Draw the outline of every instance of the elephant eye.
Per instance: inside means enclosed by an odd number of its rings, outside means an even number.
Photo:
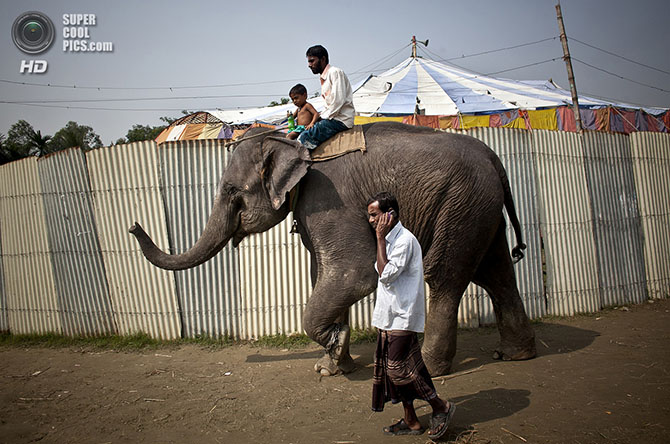
[[[240,193],[240,190],[236,187],[230,184],[224,184],[222,187],[222,192],[230,196],[230,197],[234,197]]]

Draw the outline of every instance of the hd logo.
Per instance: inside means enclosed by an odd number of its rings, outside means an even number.
[[[22,14],[14,21],[12,29],[12,37],[14,42],[18,49],[27,54],[33,55],[40,54],[48,50],[54,41],[55,29],[52,21],[45,15],[39,12],[33,11]],[[47,71],[48,65],[46,60],[22,60],[20,66],[20,73],[37,74],[41,74]]]
[[[46,60],[22,60],[20,67],[20,73],[39,74],[45,73],[47,71],[48,65]]]

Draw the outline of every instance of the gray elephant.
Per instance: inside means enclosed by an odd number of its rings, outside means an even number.
[[[381,122],[363,126],[367,152],[356,152],[325,162],[312,163],[308,152],[302,145],[260,127],[248,131],[235,149],[219,185],[212,211],[202,235],[193,247],[182,254],[171,255],[159,250],[138,223],[129,230],[137,239],[146,258],[158,267],[171,270],[191,268],[212,258],[232,239],[236,247],[248,234],[266,231],[287,217],[290,211],[288,193],[300,182],[298,197],[294,211],[302,241],[310,253],[313,290],[304,314],[303,327],[310,337],[325,348],[326,353],[316,364],[315,370],[332,374],[352,371],[355,365],[349,353],[348,312],[352,305],[376,289],[377,277],[374,267],[376,247],[374,234],[367,220],[366,200],[380,191],[389,191],[397,197],[403,225],[413,232],[422,246],[426,282],[430,289],[430,303],[422,352],[426,364],[433,377],[450,371],[456,347],[458,305],[468,284],[473,281],[487,291],[493,303],[500,339],[494,357],[516,360],[532,358],[536,354],[534,334],[519,295],[505,233],[504,206],[515,229],[517,244],[511,255],[522,257],[523,244],[506,173],[499,159],[489,147],[473,137],[395,123]]]

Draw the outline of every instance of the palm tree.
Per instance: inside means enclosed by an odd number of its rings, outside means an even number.
[[[35,150],[37,155],[42,156],[47,154],[51,152],[50,147],[48,142],[52,137],[48,135],[43,137],[40,130],[34,132],[29,136],[30,138],[31,154]]]

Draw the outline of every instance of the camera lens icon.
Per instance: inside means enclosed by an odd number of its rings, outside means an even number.
[[[25,12],[14,21],[12,29],[12,37],[15,44],[22,52],[29,54],[38,54],[44,52],[50,47],[54,40],[55,34],[55,29],[51,20],[45,15],[39,12]]]

